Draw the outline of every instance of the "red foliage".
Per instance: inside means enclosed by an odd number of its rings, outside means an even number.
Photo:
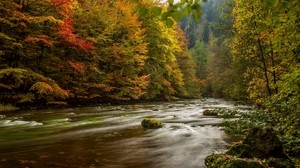
[[[29,22],[28,16],[24,13],[17,10],[16,10],[12,11],[12,12],[15,17],[25,21]]]
[[[59,28],[59,32],[58,32],[61,38],[70,44],[74,46],[78,47],[83,50],[87,52],[95,48],[92,43],[81,39],[78,35],[74,33],[74,27],[72,26],[74,21],[72,18],[68,18],[64,20],[63,23],[60,24]]]
[[[74,33],[75,30],[73,26],[74,21],[70,16],[73,11],[72,4],[73,0],[51,0],[50,6],[58,7],[60,8],[60,12],[59,13],[64,17],[63,22],[59,25],[58,32],[58,33],[61,38],[61,39],[70,44],[81,49],[86,52],[95,48],[92,43],[82,39],[80,36]]]
[[[76,71],[82,74],[86,71],[87,68],[86,67],[84,63],[82,63],[74,61],[68,61],[69,65]]]
[[[73,0],[51,0],[51,5],[56,6],[60,6],[67,5],[73,2]]]
[[[38,43],[43,44],[47,46],[52,46],[52,42],[50,40],[48,36],[44,35],[37,35],[35,36],[27,36],[25,40],[25,42],[32,43],[32,44],[36,44]]]

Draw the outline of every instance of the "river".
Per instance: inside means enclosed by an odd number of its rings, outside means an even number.
[[[131,105],[104,105],[93,107],[87,107],[63,109],[43,110],[34,110],[0,113],[0,167],[6,168],[25,167],[39,168],[46,167],[79,168],[164,168],[200,168],[204,167],[204,160],[205,156],[214,152],[220,152],[226,149],[230,143],[230,140],[219,125],[223,120],[222,118],[203,116],[202,113],[205,109],[224,108],[246,110],[250,107],[242,105],[234,105],[233,103],[218,99],[207,98],[207,99],[175,101],[173,102],[160,102],[142,103]],[[142,119],[147,117],[155,118],[163,121],[164,125],[162,129],[143,129],[140,124]]]

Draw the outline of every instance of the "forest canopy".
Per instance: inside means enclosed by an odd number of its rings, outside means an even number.
[[[5,104],[9,103],[16,106],[31,106],[60,105],[81,103],[85,104],[134,100],[165,99],[170,100],[177,97],[199,97],[200,93],[198,85],[199,81],[195,75],[195,65],[188,51],[185,36],[174,18],[175,9],[179,8],[178,4],[168,8],[163,4],[151,0],[139,1],[118,0],[114,1],[107,0],[97,1],[89,0],[85,1],[75,0],[42,0],[38,1],[28,0],[1,0],[0,5],[0,69],[0,88],[1,92],[0,101]],[[187,7],[194,4],[190,3]]]

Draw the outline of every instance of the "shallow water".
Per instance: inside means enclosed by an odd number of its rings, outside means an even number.
[[[148,103],[131,105],[104,106],[77,108],[57,110],[34,110],[0,114],[0,167],[34,167],[38,168],[43,167],[62,167],[71,168],[84,167],[125,168],[129,167],[158,168],[172,168],[176,167],[195,168],[200,168],[204,167],[204,157],[210,153],[223,151],[229,145],[230,140],[219,126],[223,119],[221,118],[202,116],[203,109],[226,108],[244,110],[248,110],[249,106],[237,106],[232,103],[217,99],[204,99],[202,100],[191,100],[171,102]],[[159,119],[163,121],[164,127],[160,129],[150,130],[144,129],[139,125],[144,117],[150,117]]]

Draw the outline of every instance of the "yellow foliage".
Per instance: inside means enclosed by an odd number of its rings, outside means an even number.
[[[53,91],[52,85],[51,87],[49,84],[48,84],[44,82],[37,82],[31,86],[30,90],[35,91],[37,94],[42,95],[47,95],[52,93]]]

